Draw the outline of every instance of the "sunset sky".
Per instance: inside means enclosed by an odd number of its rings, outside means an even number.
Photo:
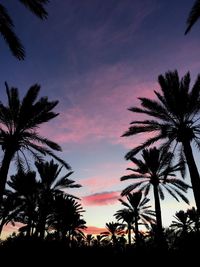
[[[196,23],[189,34],[185,36],[186,19],[194,1],[188,0],[57,0],[50,1],[48,8],[49,17],[47,21],[42,21],[37,18],[16,1],[2,1],[15,21],[16,31],[24,45],[26,50],[26,61],[19,61],[13,57],[4,41],[0,38],[0,98],[4,103],[6,98],[4,82],[7,81],[9,85],[19,88],[21,97],[33,83],[39,83],[41,87],[40,96],[47,96],[52,100],[60,100],[56,110],[60,115],[40,129],[40,133],[59,143],[64,151],[58,155],[63,158],[71,165],[75,173],[70,177],[82,185],[82,188],[67,191],[82,199],[83,206],[86,211],[84,217],[88,226],[102,229],[106,222],[114,221],[113,215],[121,206],[118,200],[120,193],[130,182],[120,182],[120,177],[128,173],[125,169],[131,165],[124,159],[124,155],[132,148],[143,141],[145,136],[131,137],[120,137],[127,129],[129,125],[137,116],[126,109],[139,103],[137,97],[153,97],[153,90],[158,89],[157,78],[159,74],[163,74],[167,71],[177,69],[181,76],[190,71],[193,82],[200,70],[200,21]],[[168,197],[162,202],[163,220],[164,226],[168,226],[172,219],[172,215],[181,208],[185,209],[189,207]],[[194,200],[189,192],[192,206]],[[10,172],[15,173],[13,166]]]

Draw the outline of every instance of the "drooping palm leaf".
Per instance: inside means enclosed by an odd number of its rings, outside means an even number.
[[[198,0],[196,0],[190,11],[187,21],[187,27],[185,33],[186,34],[190,31],[194,24],[196,23],[200,16],[200,1]]]

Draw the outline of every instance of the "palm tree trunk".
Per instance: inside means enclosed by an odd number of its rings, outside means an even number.
[[[153,185],[154,198],[155,204],[156,221],[157,223],[156,227],[156,231],[155,236],[157,244],[158,242],[159,247],[163,247],[164,241],[163,231],[162,228],[162,224],[161,209],[159,196],[158,191],[158,187],[157,185]]]
[[[138,215],[136,211],[135,218],[135,234],[136,246],[139,247],[139,234],[138,219]]]
[[[130,222],[128,225],[128,241],[129,247],[131,244],[131,227],[132,229]]]
[[[31,235],[32,221],[30,214],[29,213],[28,223],[27,224],[27,228],[26,237],[30,237]]]
[[[184,152],[187,162],[188,167],[189,169],[191,182],[193,190],[194,197],[196,205],[199,214],[200,212],[200,179],[199,174],[194,158],[191,147],[190,142],[185,141],[184,143],[183,141]]]
[[[40,238],[40,239],[44,239],[45,235],[45,231],[46,221],[46,217],[42,217],[40,222],[39,225],[39,232],[38,230]]]
[[[10,164],[12,159],[14,155],[14,152],[9,150],[5,150],[5,152],[2,163],[0,170],[0,203],[1,205],[3,195],[5,190],[6,180],[7,182],[7,177],[9,169]]]

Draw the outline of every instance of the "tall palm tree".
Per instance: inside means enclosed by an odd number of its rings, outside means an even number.
[[[121,177],[121,181],[132,179],[135,181],[122,191],[122,195],[128,194],[134,190],[136,190],[140,192],[144,192],[144,196],[147,196],[149,193],[152,186],[153,191],[155,208],[157,227],[157,238],[158,242],[162,242],[163,237],[160,198],[164,199],[163,187],[167,192],[177,200],[179,201],[177,196],[178,196],[187,203],[189,203],[187,199],[182,192],[186,192],[189,186],[181,180],[175,177],[175,172],[181,170],[183,165],[181,162],[174,165],[172,163],[172,153],[168,152],[167,153],[154,147],[149,149],[150,150],[144,149],[142,152],[142,160],[132,157],[131,160],[137,166],[133,169],[128,167],[128,169],[134,172],[131,174]]]
[[[28,151],[36,160],[41,161],[43,156],[50,156],[61,162],[67,169],[71,168],[68,164],[53,153],[53,151],[61,151],[61,147],[54,142],[38,134],[38,129],[40,125],[51,120],[59,114],[53,112],[54,107],[58,104],[58,101],[49,101],[47,97],[43,97],[37,100],[38,95],[40,90],[40,86],[36,84],[30,87],[23,99],[20,101],[18,90],[17,88],[9,88],[6,83],[6,89],[8,101],[7,106],[0,102],[0,145],[4,153],[0,170],[0,199],[2,198],[7,178],[8,171],[12,159],[16,156],[22,169],[22,160],[25,156],[24,152]]]
[[[49,162],[35,162],[35,165],[40,176],[40,188],[41,186],[40,193],[41,195],[39,201],[40,222],[38,227],[39,227],[38,231],[40,232],[40,237],[43,238],[44,236],[45,226],[48,213],[49,210],[51,210],[51,205],[54,200],[53,199],[54,195],[59,195],[61,194],[70,195],[66,192],[61,191],[61,190],[69,188],[78,188],[82,186],[80,184],[76,184],[75,181],[69,179],[68,177],[73,173],[72,171],[67,173],[67,174],[59,176],[61,173],[62,167],[57,164],[52,160]]]
[[[22,60],[25,58],[25,53],[24,48],[20,40],[14,31],[14,24],[5,6],[1,4],[0,5],[0,23],[1,27],[0,28],[0,32],[2,36],[5,40],[9,47],[12,53],[17,59]],[[48,2],[48,0],[20,0],[18,1],[22,4],[34,14],[42,20],[47,18],[47,12],[45,8],[45,6]]]
[[[200,0],[196,0],[193,5],[190,11],[187,21],[187,28],[185,32],[186,35],[191,29],[196,22],[200,17]]]
[[[188,166],[195,200],[198,211],[200,211],[200,180],[198,170],[194,158],[192,148],[192,144],[195,144],[200,149],[200,126],[199,122],[200,116],[200,74],[197,78],[191,90],[189,89],[190,85],[190,74],[188,73],[180,80],[177,70],[173,72],[169,71],[164,75],[159,75],[158,80],[161,88],[161,92],[155,91],[154,92],[157,98],[156,100],[145,98],[139,98],[141,103],[141,107],[133,107],[129,109],[130,111],[147,115],[155,119],[146,119],[139,121],[135,121],[131,122],[132,125],[127,132],[124,133],[123,136],[129,136],[147,132],[152,133],[151,137],[142,144],[127,153],[126,158],[127,160],[143,149],[158,141],[163,141],[161,148],[165,151],[177,151],[181,159],[186,159]]]
[[[155,214],[154,211],[148,209],[152,206],[146,205],[146,204],[151,200],[145,197],[142,197],[142,193],[143,192],[139,191],[138,192],[130,193],[126,194],[127,202],[122,199],[118,199],[122,204],[123,205],[129,209],[125,209],[123,210],[128,210],[130,215],[132,215],[132,218],[131,225],[134,221],[135,227],[134,231],[135,235],[136,245],[139,246],[139,223],[140,219],[141,221],[146,227],[150,223],[156,222],[154,221],[156,220],[152,217],[156,215]],[[115,215],[116,218],[119,219],[121,218],[123,214],[119,210]],[[130,245],[130,226],[128,227],[129,231],[129,236],[128,240]],[[129,214],[129,218],[131,219],[131,217]]]

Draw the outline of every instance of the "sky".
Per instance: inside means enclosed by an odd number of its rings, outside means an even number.
[[[191,0],[61,0],[50,1],[47,7],[49,15],[48,20],[42,21],[37,18],[16,1],[6,0],[0,0],[6,6],[15,23],[15,30],[26,48],[26,60],[19,61],[13,57],[3,39],[0,39],[0,99],[5,103],[6,97],[4,84],[6,80],[9,86],[18,87],[21,98],[30,86],[36,83],[41,85],[40,96],[48,96],[50,100],[60,100],[56,110],[60,115],[39,129],[40,134],[48,137],[62,146],[63,152],[58,155],[66,160],[71,166],[74,172],[71,178],[82,185],[82,188],[70,190],[68,192],[81,198],[83,207],[87,211],[83,214],[89,230],[95,233],[101,232],[107,222],[115,221],[113,214],[122,207],[118,200],[120,193],[130,182],[120,182],[120,177],[127,174],[126,168],[132,166],[124,158],[125,154],[136,145],[140,144],[145,137],[140,135],[135,137],[120,137],[128,128],[131,121],[136,119],[138,115],[130,112],[128,108],[139,104],[138,97],[148,97],[153,98],[153,90],[159,90],[157,79],[160,74],[177,69],[181,76],[190,71],[193,83],[196,78],[200,68],[200,22],[196,23],[189,34],[185,36],[186,20],[193,3]],[[189,208],[186,204],[176,202],[176,200],[167,197],[162,203],[163,221],[164,226],[168,226],[172,220],[176,211]],[[194,202],[192,192],[188,193],[192,206]],[[11,167],[11,172],[15,173],[15,169]]]

